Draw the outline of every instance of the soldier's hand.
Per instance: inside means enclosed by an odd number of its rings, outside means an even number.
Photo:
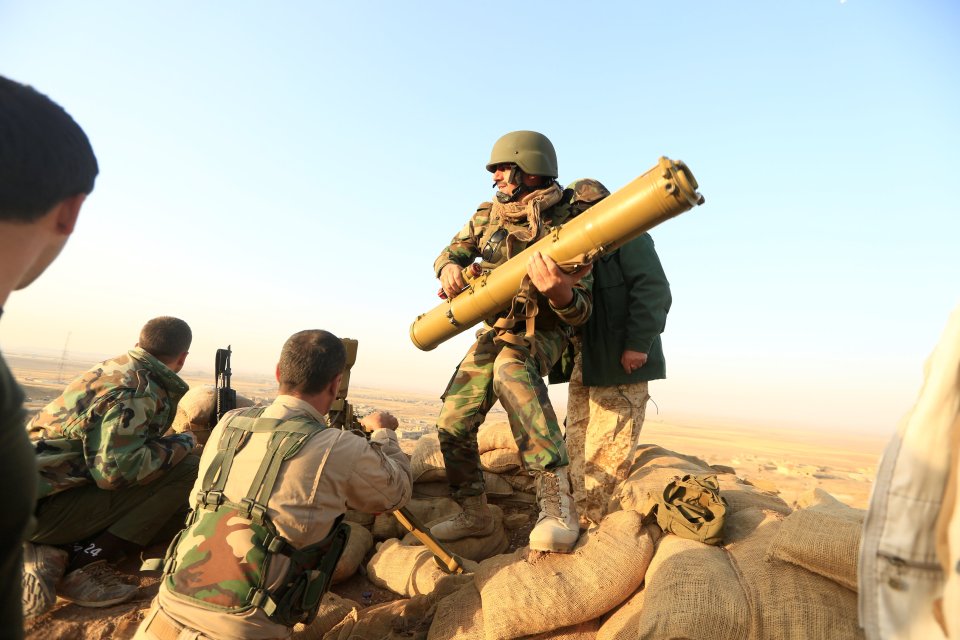
[[[359,420],[365,431],[371,432],[382,429],[387,429],[395,432],[398,427],[398,419],[389,413],[381,411],[377,411],[361,418]]]
[[[635,370],[641,368],[647,362],[647,354],[645,353],[631,350],[626,350],[622,353],[620,361],[625,373],[630,374]]]
[[[450,300],[463,290],[466,285],[462,273],[461,267],[454,263],[449,263],[442,268],[439,279],[445,294]]]
[[[543,255],[539,252],[535,252],[528,262],[527,273],[533,285],[550,300],[551,304],[557,308],[565,308],[573,301],[573,286],[592,270],[592,265],[587,265],[572,273],[565,273],[552,258]]]

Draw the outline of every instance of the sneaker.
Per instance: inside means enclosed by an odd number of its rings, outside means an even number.
[[[23,545],[22,602],[24,618],[28,618],[40,615],[50,610],[56,601],[55,585],[63,575],[68,561],[68,555],[66,551],[49,545],[36,545],[25,541]]]
[[[80,606],[97,608],[110,606],[130,600],[137,593],[138,587],[124,582],[121,574],[104,560],[100,560],[70,572],[61,581],[58,586],[57,593],[60,597]]]

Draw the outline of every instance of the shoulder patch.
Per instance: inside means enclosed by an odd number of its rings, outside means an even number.
[[[609,191],[603,184],[596,180],[590,179],[580,179],[571,183],[566,187],[565,191],[569,192],[570,203],[587,203],[592,204],[610,195]]]

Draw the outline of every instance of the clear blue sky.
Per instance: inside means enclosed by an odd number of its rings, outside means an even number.
[[[685,160],[699,180],[707,204],[653,230],[675,299],[664,340],[670,379],[651,388],[662,419],[714,419],[889,432],[910,406],[922,379],[922,366],[960,295],[960,209],[955,192],[960,144],[960,10],[956,3],[813,0],[786,2],[599,3],[313,2],[45,2],[0,0],[0,73],[33,85],[63,105],[88,132],[101,163],[101,178],[61,259],[31,289],[11,295],[0,329],[5,351],[61,350],[69,333],[71,352],[109,357],[134,343],[139,325],[154,315],[177,315],[192,324],[196,338],[187,370],[210,370],[214,348],[232,343],[237,372],[270,372],[284,338],[302,328],[321,327],[362,341],[354,384],[440,393],[471,338],[466,334],[426,354],[407,339],[411,320],[436,304],[432,260],[491,190],[484,166],[494,139],[512,129],[536,129],[550,136],[559,151],[561,182],[592,176],[617,189],[665,156]]]

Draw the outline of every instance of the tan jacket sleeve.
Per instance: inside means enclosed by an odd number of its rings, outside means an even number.
[[[406,505],[412,494],[412,480],[409,461],[406,455],[400,450],[395,432],[383,429],[373,432],[369,443],[357,438],[359,447],[355,457],[351,479],[345,488],[347,508],[368,513],[377,513],[394,510]]]

